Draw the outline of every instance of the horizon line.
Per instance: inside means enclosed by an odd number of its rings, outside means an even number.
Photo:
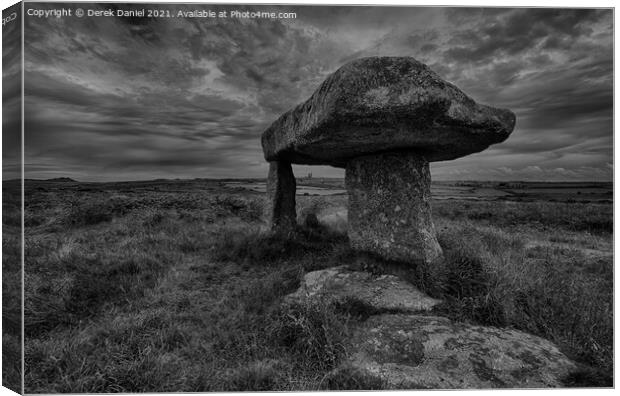
[[[267,180],[267,177],[229,177],[211,178],[207,177],[197,178],[165,178],[143,179],[125,180],[99,181],[77,180],[70,177],[56,177],[47,179],[23,178],[2,179],[2,182],[35,181],[37,182],[56,181],[67,179],[71,182],[80,183],[120,183],[143,182],[166,181],[189,181],[212,180]],[[448,182],[452,183],[465,182],[502,183],[612,183],[613,185],[614,180],[542,180],[500,180],[478,179],[444,179],[439,180],[431,180],[431,184],[437,182]],[[314,176],[310,179],[305,176],[296,176],[295,179],[304,179],[308,180],[323,179],[340,179],[344,180],[344,177]]]

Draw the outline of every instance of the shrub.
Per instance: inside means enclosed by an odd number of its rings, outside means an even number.
[[[166,216],[160,211],[159,211],[152,210],[145,213],[144,218],[142,221],[143,226],[146,227],[154,227],[162,223]]]

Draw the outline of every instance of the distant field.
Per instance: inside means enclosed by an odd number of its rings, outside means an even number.
[[[583,183],[569,182],[458,182],[453,183],[447,182],[439,182],[432,185],[433,196],[439,199],[448,199],[459,198],[485,200],[492,199],[518,201],[535,201],[568,202],[572,201],[586,203],[611,203],[613,198],[613,183],[581,182]]]
[[[468,182],[433,182],[431,188],[435,200],[455,199],[478,200],[506,200],[524,202],[539,201],[563,202],[570,201],[589,203],[612,203],[613,197],[613,183],[601,182]],[[234,192],[266,192],[266,179],[228,179],[214,180],[206,179],[184,180],[165,180],[107,183],[79,183],[69,179],[57,179],[60,181],[30,181],[41,191],[50,188],[54,189],[61,186],[79,191],[96,191],[108,189],[123,191],[131,191],[135,188],[142,191],[158,191],[181,192],[195,190],[216,188]],[[344,179],[338,178],[297,178],[297,185],[298,195],[331,195],[346,194]]]
[[[609,183],[584,182],[580,183],[572,182],[434,182],[431,187],[433,198],[437,200],[459,199],[476,200],[542,201],[610,203],[613,198],[613,184]],[[315,179],[297,179],[298,195],[315,195],[346,194],[344,179],[313,178]],[[226,187],[251,190],[257,192],[264,192],[266,188],[265,180],[248,180],[246,181],[233,181],[225,183]]]
[[[281,297],[295,290],[305,272],[336,265],[359,266],[365,256],[349,251],[346,233],[346,196],[340,179],[297,180],[302,193],[297,197],[299,222],[312,212],[323,222],[319,229],[301,226],[298,234],[288,241],[269,236],[262,216],[264,194],[250,189],[265,180],[209,180],[94,183],[26,181],[26,272],[25,277],[26,393],[91,392],[364,389],[382,387],[364,378],[327,376],[347,349],[348,323],[364,319],[330,305],[315,311],[308,307],[282,308]],[[450,289],[436,291],[432,281],[413,269],[408,280],[446,301],[437,310],[458,320],[517,328],[551,339],[581,365],[581,370],[566,380],[567,385],[610,385],[613,363],[613,190],[611,184],[504,183],[434,183],[433,217],[449,268]],[[19,226],[17,185],[4,182],[4,229]],[[17,260],[19,251],[7,249],[9,234],[3,234],[5,261]],[[315,195],[302,186],[333,190],[334,194]],[[389,267],[375,261],[376,272]],[[14,275],[19,267],[9,266]]]

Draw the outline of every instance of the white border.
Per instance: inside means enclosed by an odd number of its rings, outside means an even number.
[[[232,1],[228,0],[216,1],[154,1],[137,0],[133,1],[113,1],[120,3],[184,3],[207,4],[281,4],[300,5],[304,4],[313,5],[369,5],[392,6],[428,6],[461,7],[469,6],[484,7],[546,7],[569,8],[615,8],[615,3],[609,0],[591,0],[586,2],[577,0],[531,0],[527,1],[521,0],[506,3],[495,0],[480,0],[476,1],[456,0],[437,1],[433,0],[400,1],[394,0],[386,2],[367,0],[345,1],[314,0],[280,1],[276,0],[266,1],[249,0],[243,1]],[[504,394],[518,395],[523,393],[529,395],[542,395],[559,392],[568,395],[579,395],[585,392],[597,394],[613,394],[615,389],[585,389],[569,390],[563,389],[561,390],[527,390],[459,391],[459,394],[468,395],[473,395],[479,392],[500,392]],[[615,62],[615,56],[618,31],[614,29],[614,164],[616,163],[615,132],[618,128],[618,119],[615,104],[615,99],[619,89],[615,84],[615,76],[618,72],[618,66]],[[391,393],[418,395],[442,395],[452,391],[391,391]],[[0,0],[1,9],[4,9],[16,3],[16,1]],[[614,225],[619,204],[614,190]],[[5,388],[0,388],[0,396],[7,396],[16,394]],[[616,311],[614,308],[614,324],[617,331],[620,322]],[[373,394],[376,392],[342,392],[346,394]],[[614,270],[614,292],[618,281],[618,273]],[[617,246],[620,240],[615,232],[614,237],[614,246]],[[229,393],[226,395],[247,395],[255,393],[245,392],[247,393]],[[619,176],[614,171],[614,187],[618,182]],[[618,379],[618,365],[615,364],[614,377]],[[618,265],[620,261],[614,254],[614,266]],[[267,392],[260,395],[276,395],[280,393]],[[24,154],[24,139],[22,139],[22,159]],[[46,1],[25,0],[29,3]],[[613,307],[617,307],[616,293]],[[614,335],[614,352],[617,339]],[[173,395],[171,394],[159,393],[153,395]],[[22,98],[22,120],[23,116],[23,96]],[[301,394],[314,394],[314,392],[307,392]],[[0,151],[3,146],[0,139]],[[614,26],[615,28],[615,9],[614,10]],[[22,76],[22,93],[23,91],[23,74]],[[23,176],[23,160],[22,162],[22,180]],[[22,189],[22,206],[23,204],[23,187]],[[48,2],[64,2],[62,1],[47,1]],[[87,1],[92,4],[97,1]],[[23,208],[22,210],[22,225],[23,223]],[[23,34],[22,36],[22,49],[23,47]],[[22,52],[22,65],[23,63],[23,50]]]

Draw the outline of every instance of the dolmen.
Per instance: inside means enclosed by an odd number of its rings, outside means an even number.
[[[358,250],[375,253],[379,258],[417,264],[421,262],[440,268],[442,255],[431,217],[430,162],[450,160],[483,150],[508,138],[516,123],[513,112],[477,104],[452,84],[446,82],[422,63],[406,56],[357,59],[331,74],[308,100],[281,116],[261,135],[265,159],[270,163],[268,183],[268,211],[273,232],[291,233],[296,227],[295,192],[296,186],[291,164],[321,164],[344,168],[346,187],[349,195],[348,216],[348,233],[352,247]],[[298,289],[284,298],[283,304],[319,305],[331,301],[343,306],[363,307],[360,319],[349,323],[351,335],[340,363],[324,378],[360,378],[384,389],[423,389],[547,388],[563,386],[578,367],[552,343],[539,337],[509,328],[500,328],[456,321],[441,315],[440,300],[427,295],[398,275],[359,268],[373,268],[376,258],[362,253],[354,265],[322,269],[305,274]]]
[[[484,150],[491,145],[505,141],[515,127],[515,116],[511,111],[478,104],[455,86],[443,80],[427,66],[410,57],[371,57],[355,60],[343,66],[327,78],[308,100],[282,115],[262,135],[262,145],[265,158],[270,164],[268,179],[269,215],[273,231],[287,233],[292,231],[296,225],[295,192],[296,186],[291,164],[328,165],[345,169],[345,182],[349,197],[348,214],[348,234],[352,248],[372,252],[388,260],[430,263],[442,258],[442,253],[431,217],[430,162],[451,160]]]

